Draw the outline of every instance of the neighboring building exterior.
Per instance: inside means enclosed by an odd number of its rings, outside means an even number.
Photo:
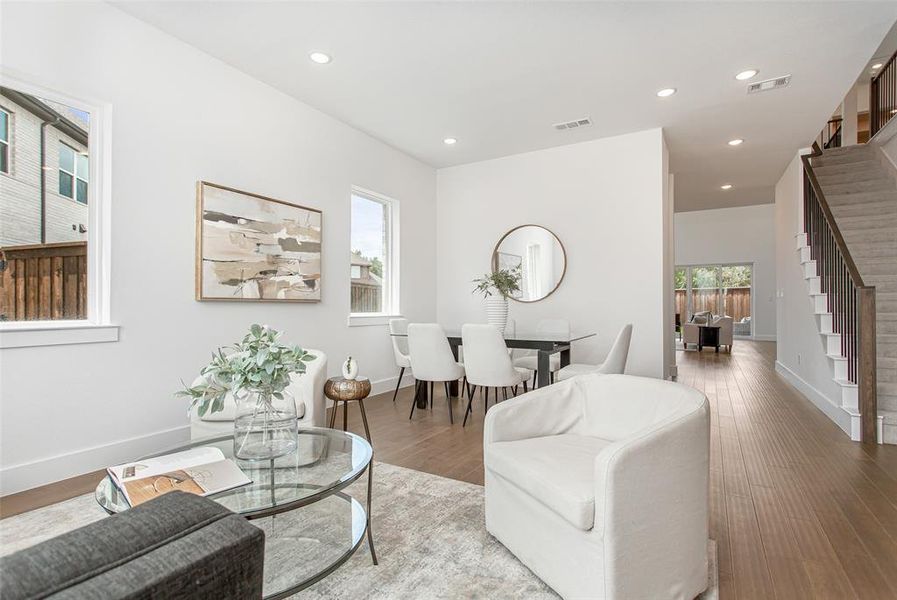
[[[5,88],[0,88],[0,247],[87,240],[88,208],[88,116],[65,107]],[[42,132],[44,143],[44,183],[45,215],[42,219],[41,200],[41,142]],[[43,219],[44,227],[43,240],[41,233]]]
[[[351,299],[350,312],[357,313],[380,312],[382,305],[382,279],[371,271],[372,262],[353,251],[351,258],[350,274],[351,284]]]

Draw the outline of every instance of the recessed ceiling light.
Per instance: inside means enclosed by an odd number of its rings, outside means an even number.
[[[875,63],[877,64],[873,64],[871,68],[874,69],[878,69],[882,67],[884,65],[881,63]]]
[[[747,80],[752,78],[756,76],[759,72],[758,70],[754,69],[749,69],[738,73],[735,77],[738,80]]]
[[[744,141],[745,140],[738,138],[740,139],[735,139],[728,141],[728,145],[732,146],[736,146],[741,145]]]
[[[732,188],[733,187],[732,184],[725,184],[721,186],[720,186],[722,190],[728,190]]]
[[[457,139],[452,137],[448,137],[443,140],[444,144],[449,145],[453,145],[457,143]]]
[[[325,53],[316,51],[309,54],[309,59],[318,64],[327,64],[332,61],[332,57]]]
[[[665,88],[656,92],[657,97],[667,97],[671,96],[677,92],[676,88]]]

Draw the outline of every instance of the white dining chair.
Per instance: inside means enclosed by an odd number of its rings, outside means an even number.
[[[465,371],[468,388],[468,403],[462,426],[466,425],[467,418],[472,412],[472,399],[478,386],[481,390],[481,396],[484,400],[484,413],[488,409],[489,389],[494,388],[496,403],[500,388],[503,396],[507,400],[509,388],[513,395],[516,388],[522,384],[526,393],[527,381],[531,373],[528,369],[515,367],[511,361],[503,335],[495,325],[481,324],[464,324],[462,328],[462,345],[465,349],[466,362]]]
[[[539,333],[555,333],[569,336],[571,330],[569,321],[564,319],[542,319],[537,324],[536,331]],[[514,366],[524,368],[530,370],[533,374],[533,387],[535,388],[538,375],[538,352],[530,351],[524,355],[514,359]],[[560,361],[560,353],[555,353],[549,356],[549,364],[552,382],[557,371],[561,368]]]
[[[449,382],[457,381],[463,378],[465,374],[465,368],[455,360],[445,333],[440,325],[433,323],[413,323],[408,326],[408,340],[411,367],[416,380],[415,395],[413,400],[409,420],[413,417],[414,410],[421,385],[430,384],[429,389],[430,402],[432,406],[435,381],[444,383],[449,410],[450,422],[453,423],[452,406],[452,399],[449,392]]]
[[[628,323],[620,331],[604,362],[598,365],[584,364],[570,364],[560,369],[556,377],[560,381],[580,375],[589,373],[610,374],[624,374],[629,351],[633,325]]]
[[[393,398],[394,403],[396,400],[397,394],[400,388],[405,369],[411,367],[410,355],[407,336],[408,328],[408,320],[403,318],[389,319],[388,325],[396,366],[400,368],[400,372]]]

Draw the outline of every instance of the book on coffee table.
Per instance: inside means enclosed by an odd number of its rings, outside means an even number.
[[[132,508],[146,501],[172,491],[178,490],[203,496],[217,493],[242,486],[251,482],[244,472],[231,460],[225,458],[219,449],[212,447],[200,447],[172,454],[106,468],[111,480],[123,494]]]

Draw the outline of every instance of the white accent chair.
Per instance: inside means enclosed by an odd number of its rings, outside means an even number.
[[[392,401],[395,403],[398,392],[400,388],[405,369],[411,367],[410,354],[408,347],[407,331],[408,329],[408,320],[403,318],[389,319],[388,325],[396,366],[400,368],[400,372]]]
[[[420,386],[429,383],[429,392],[431,408],[433,402],[434,382],[444,382],[450,418],[450,423],[453,423],[452,406],[448,383],[462,379],[465,374],[465,368],[455,360],[445,333],[440,325],[433,323],[413,323],[408,326],[408,340],[410,353],[411,367],[416,380],[415,395],[413,399],[409,419],[413,417]]]
[[[538,333],[559,333],[569,335],[571,330],[569,321],[564,319],[543,319],[538,322],[536,329]],[[533,372],[533,386],[535,389],[538,371],[538,353],[531,351],[525,355],[514,359],[514,366],[524,368]],[[552,381],[556,372],[561,368],[560,361],[560,353],[555,353],[549,356],[549,364]]]
[[[590,373],[611,374],[623,374],[627,362],[632,332],[633,324],[627,324],[621,329],[604,362],[596,365],[574,363],[561,368],[555,378],[560,381],[579,375]]]
[[[326,409],[323,388],[327,378],[327,355],[320,350],[306,349],[306,351],[316,356],[315,360],[307,362],[305,374],[292,377],[288,391],[293,395],[299,419],[299,426],[325,426],[325,413]],[[208,412],[201,418],[195,409],[190,411],[190,434],[192,439],[233,433],[236,405],[232,396],[228,395],[225,399],[223,410],[218,412]]]
[[[536,390],[493,407],[486,416],[484,431],[485,509],[486,529],[564,599],[693,599],[706,588],[708,571],[709,467],[710,411],[707,399],[697,390],[674,382],[630,376],[591,374]]]
[[[687,349],[689,344],[699,345],[700,337],[700,325],[707,324],[716,325],[720,327],[719,334],[719,342],[720,346],[727,346],[728,351],[731,352],[733,342],[734,320],[731,316],[715,316],[708,311],[703,311],[694,314],[691,321],[682,325],[682,340],[684,348]]]
[[[527,381],[532,373],[527,369],[515,367],[512,362],[502,334],[496,326],[485,324],[464,324],[462,328],[462,345],[465,350],[466,361],[465,366],[468,397],[468,403],[462,427],[466,425],[467,418],[472,412],[472,399],[477,387],[480,387],[480,394],[484,401],[484,413],[488,408],[489,388],[494,388],[496,404],[498,400],[499,388],[502,389],[503,397],[507,399],[509,387],[512,391],[522,384],[526,393]]]

